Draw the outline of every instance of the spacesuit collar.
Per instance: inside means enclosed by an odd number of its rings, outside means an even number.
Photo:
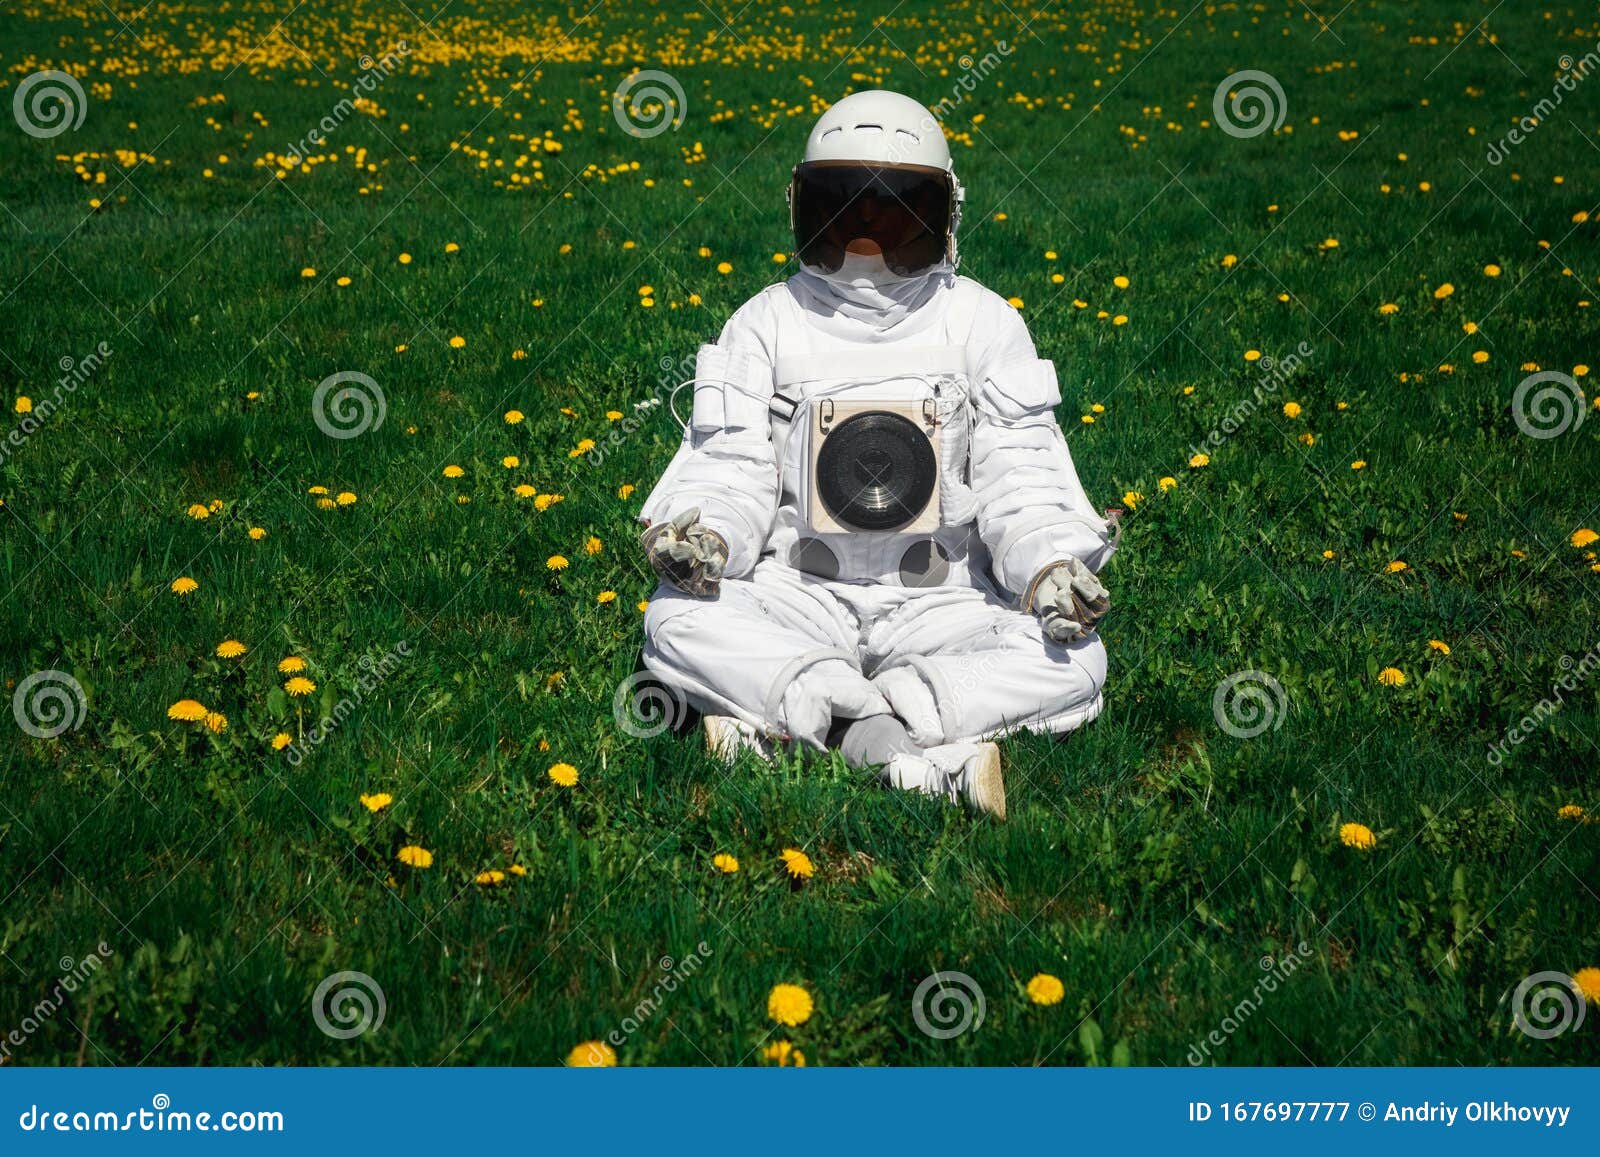
[[[829,274],[807,264],[796,277],[813,298],[832,310],[881,332],[890,329],[929,300],[954,271],[948,263],[942,263],[922,273],[907,277],[896,274],[886,266],[881,256],[847,253],[838,271]]]

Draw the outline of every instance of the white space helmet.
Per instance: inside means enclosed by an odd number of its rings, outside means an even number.
[[[964,192],[954,173],[950,151],[941,128],[929,109],[908,97],[881,89],[847,95],[821,115],[809,135],[802,162],[794,168],[788,198],[796,252],[803,264],[830,274],[839,270],[847,252],[878,252],[895,275],[913,277],[946,260],[954,267],[958,260],[956,235]]]

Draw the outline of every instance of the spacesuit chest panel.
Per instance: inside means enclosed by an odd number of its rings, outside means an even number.
[[[778,357],[774,371],[773,438],[784,483],[772,549],[796,568],[824,578],[918,586],[941,585],[964,578],[951,569],[961,570],[976,504],[968,482],[972,408],[966,349],[954,345],[896,346],[857,345]]]

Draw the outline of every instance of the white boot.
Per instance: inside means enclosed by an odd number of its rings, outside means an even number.
[[[998,747],[993,742],[948,744],[927,749],[919,754],[895,754],[885,766],[884,773],[890,786],[961,801],[974,810],[1002,820],[1006,818],[1005,790]]]
[[[732,716],[703,715],[703,726],[707,751],[710,755],[724,763],[732,764],[741,750],[753,750],[761,759],[770,760],[772,752],[771,744],[757,729]]]

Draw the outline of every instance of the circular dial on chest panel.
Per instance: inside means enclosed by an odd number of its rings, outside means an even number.
[[[817,494],[828,511],[839,522],[864,531],[892,531],[913,521],[925,509],[937,486],[938,462],[927,434],[912,421],[897,413],[874,411],[850,416],[827,434],[816,460]]]

